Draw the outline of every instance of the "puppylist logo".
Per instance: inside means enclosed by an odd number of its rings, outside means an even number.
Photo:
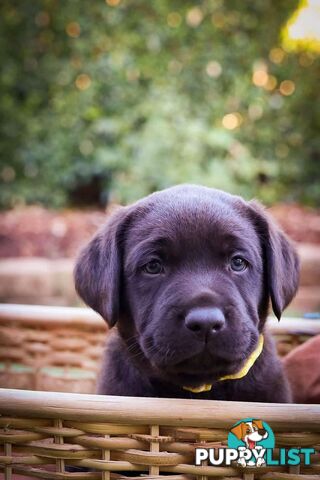
[[[273,451],[275,444],[275,436],[270,426],[265,422],[261,420],[252,418],[246,418],[236,423],[230,430],[228,437],[228,448],[208,448],[210,449],[200,448],[196,449],[195,465],[199,466],[204,461],[209,461],[210,464],[216,466],[223,464],[229,465],[235,460],[242,467],[284,466],[290,466],[299,465],[302,461],[306,465],[310,465],[311,461],[311,457],[315,452],[315,448],[280,448],[278,458],[274,458]]]

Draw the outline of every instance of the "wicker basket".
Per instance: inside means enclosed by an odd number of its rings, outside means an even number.
[[[39,390],[90,393],[94,393],[97,371],[105,340],[107,330],[106,323],[92,311],[88,309],[61,307],[51,307],[16,305],[0,305],[0,387]]]
[[[114,397],[69,393],[2,389],[0,393],[0,464],[5,480],[16,478],[65,479],[101,479],[137,477],[177,480],[188,478],[211,479],[311,480],[320,479],[320,405],[292,405],[169,399]],[[92,391],[106,330],[104,322],[89,310],[15,306],[0,306],[1,386],[38,389]],[[276,441],[275,458],[279,448],[315,448],[317,453],[313,458],[311,465],[254,467],[240,468],[236,462],[230,466],[194,465],[195,447],[226,447],[229,430],[234,423],[247,417],[255,417],[267,422],[275,433]],[[283,354],[320,330],[319,322],[315,321],[285,319],[279,324],[271,321],[270,326],[277,340],[279,352]],[[89,382],[80,375],[90,374]]]

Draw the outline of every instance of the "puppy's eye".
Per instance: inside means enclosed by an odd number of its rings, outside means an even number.
[[[151,275],[157,275],[163,272],[163,266],[160,260],[152,260],[145,265],[144,264],[143,271]]]
[[[248,266],[248,264],[246,260],[239,256],[236,256],[232,258],[230,263],[232,271],[239,272],[244,271]]]

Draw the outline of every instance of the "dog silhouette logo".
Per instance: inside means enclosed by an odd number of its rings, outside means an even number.
[[[260,419],[246,418],[236,423],[230,430],[228,437],[228,447],[230,448],[237,449],[239,453],[238,463],[243,467],[250,466],[254,466],[258,467],[266,465],[265,455],[266,449],[273,449],[275,445],[275,438],[272,430],[268,424]]]
[[[204,461],[213,466],[225,465],[230,466],[236,462],[242,467],[286,466],[296,466],[302,464],[309,466],[311,464],[312,456],[316,454],[315,448],[279,448],[274,453],[275,441],[275,437],[271,428],[266,422],[256,418],[246,418],[234,424],[230,429],[228,435],[227,447],[213,448],[207,448],[199,447],[195,449],[195,466],[202,466]]]

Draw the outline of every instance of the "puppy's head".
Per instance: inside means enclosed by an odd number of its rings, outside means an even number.
[[[91,241],[79,257],[75,270],[75,282],[77,291],[87,304],[101,314],[112,327],[117,321],[119,332],[128,344],[134,343],[145,365],[157,375],[180,385],[199,385],[236,371],[255,348],[267,314],[269,300],[278,319],[295,294],[298,282],[298,260],[293,248],[285,236],[270,220],[260,205],[217,190],[196,186],[178,186],[151,195],[131,206],[119,209]]]
[[[252,420],[254,421],[242,422],[231,429],[231,432],[240,440],[246,441],[248,439],[254,442],[257,442],[267,437],[268,433],[265,429],[261,420]]]

